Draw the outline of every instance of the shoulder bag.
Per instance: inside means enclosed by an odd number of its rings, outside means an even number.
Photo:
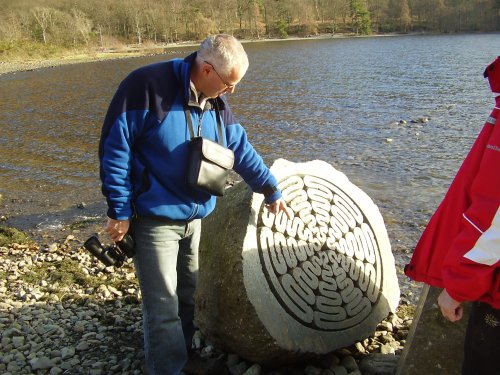
[[[187,106],[185,108],[185,114],[189,129],[191,138],[189,143],[188,158],[187,183],[191,186],[206,192],[212,195],[220,196],[224,196],[225,186],[228,178],[229,172],[233,167],[234,163],[234,155],[233,151],[223,146],[222,126],[219,111],[216,107],[215,111],[217,122],[219,143],[201,137],[201,122],[198,129],[198,133],[195,138],[194,131],[190,112]]]

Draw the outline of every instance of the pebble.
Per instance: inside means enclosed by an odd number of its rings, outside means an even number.
[[[358,365],[355,360],[352,356],[347,356],[343,358],[341,362],[342,366],[346,368],[346,370],[350,373],[358,369]]]
[[[258,364],[254,364],[243,373],[243,375],[260,375],[262,370],[262,367]]]
[[[48,357],[44,356],[40,358],[34,358],[29,361],[32,370],[36,371],[37,370],[49,369],[52,368],[53,364],[51,360]]]
[[[234,354],[228,354],[227,358],[226,365],[228,368],[232,367],[236,365],[240,362],[240,359],[238,355]],[[198,330],[197,332],[199,332]]]
[[[331,367],[331,371],[332,371],[334,375],[348,375],[348,373],[347,369],[343,366],[339,365],[334,365],[336,366]]]
[[[128,262],[119,268],[104,268],[100,263],[81,247],[81,243],[71,234],[59,243],[55,242],[48,245],[13,245],[0,248],[0,272],[6,275],[0,282],[0,373],[11,374],[47,374],[52,375],[82,373],[95,375],[108,374],[144,374],[144,361],[141,300],[132,262]],[[259,364],[248,362],[236,354],[223,352],[214,344],[206,341],[198,330],[193,338],[193,348],[205,359],[223,359],[223,364],[230,375],[272,375],[295,374],[318,375],[359,375],[378,373],[377,366],[381,366],[384,373],[394,370],[399,356],[403,350],[413,317],[392,314],[381,322],[372,336],[341,350],[326,355],[319,360],[287,366],[281,369],[267,369]],[[52,278],[62,263],[80,267],[81,275],[66,283],[62,275]],[[50,270],[49,275],[38,281],[33,275],[42,269]],[[370,356],[383,354],[392,358],[382,361],[378,357],[369,361]],[[94,286],[86,285],[80,279],[86,277],[96,282]]]
[[[322,375],[322,369],[315,366],[307,366],[304,370],[304,374],[307,375]]]
[[[247,366],[245,362],[241,362],[229,368],[229,373],[230,371],[231,375],[240,375],[244,374],[247,369]]]

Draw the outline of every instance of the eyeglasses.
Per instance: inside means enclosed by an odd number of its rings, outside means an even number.
[[[212,63],[208,62],[209,61],[204,60],[204,62],[210,65],[221,81],[226,87],[226,89],[231,89],[235,87],[237,85],[235,84],[230,84],[226,83],[226,82],[217,71]]]

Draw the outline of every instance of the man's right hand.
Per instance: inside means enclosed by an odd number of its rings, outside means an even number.
[[[285,200],[281,198],[270,204],[265,205],[268,210],[272,213],[276,215],[282,210],[290,221],[293,217],[290,213],[287,207]]]
[[[117,220],[109,218],[107,224],[105,228],[105,232],[110,236],[113,241],[117,242],[121,241],[128,231],[130,226],[130,220]]]

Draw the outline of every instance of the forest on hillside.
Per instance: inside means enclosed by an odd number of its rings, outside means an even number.
[[[305,36],[327,33],[345,33],[362,34],[400,32],[455,32],[500,31],[500,0],[202,0],[0,0],[0,57],[14,47],[22,45],[57,46],[61,48],[93,48],[108,49],[127,44],[161,44],[203,39],[208,34],[222,32],[231,34],[243,39],[284,38],[290,35]]]

